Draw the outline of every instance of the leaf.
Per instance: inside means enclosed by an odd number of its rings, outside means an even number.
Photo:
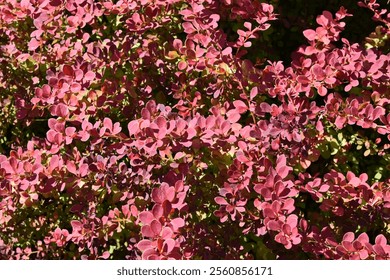
[[[148,249],[152,248],[152,241],[148,240],[141,240],[136,246],[139,250],[144,251]]]
[[[133,120],[128,123],[128,126],[129,136],[136,134],[139,130],[139,124],[138,120]]]
[[[249,31],[252,30],[252,24],[249,22],[245,22],[244,25]]]
[[[75,175],[77,175],[78,174],[75,163],[72,161],[68,161],[66,165],[68,171]]]
[[[40,48],[41,43],[37,40],[34,38],[32,38],[28,44],[28,47],[29,51],[35,51],[39,46]]]
[[[67,117],[69,113],[68,107],[64,104],[61,103],[55,106],[55,115],[56,115],[63,118]]]
[[[155,235],[159,235],[162,229],[162,226],[160,222],[156,220],[153,220],[150,225],[150,226],[152,230]]]
[[[79,83],[72,83],[70,87],[71,92],[74,93],[78,93],[80,92],[82,87],[81,86]]]
[[[88,173],[89,169],[88,164],[83,164],[79,166],[79,173],[81,177],[85,177]]]
[[[286,177],[287,177],[288,173],[293,169],[285,164],[287,163],[286,159],[286,156],[284,155],[282,155],[277,158],[276,172],[278,173],[278,174],[282,179]]]
[[[222,55],[227,56],[231,54],[232,54],[232,48],[230,47],[225,48],[222,52]]]
[[[251,89],[250,94],[250,99],[253,100],[258,94],[258,89],[259,88],[255,87]]]
[[[74,72],[73,68],[69,65],[64,65],[62,71],[65,75],[72,77],[73,77]]]
[[[349,232],[345,234],[344,233],[343,240],[343,241],[347,241],[350,242],[354,241],[355,237],[354,233],[350,232]]]
[[[316,37],[316,33],[315,31],[311,29],[306,29],[308,30],[303,31],[303,35],[310,41],[314,41]]]
[[[111,119],[106,117],[105,119],[104,117],[103,123],[104,127],[105,127],[110,131],[112,131],[113,127],[113,124]]]
[[[71,225],[73,229],[73,231],[78,231],[82,229],[83,227],[82,223],[81,222],[76,220],[72,220],[71,223]]]
[[[171,228],[169,227],[164,227],[161,232],[161,238],[164,239],[168,239],[172,237],[174,233],[173,232]]]
[[[329,142],[330,150],[330,154],[332,155],[336,155],[338,153],[339,149],[339,145],[337,141],[333,140]]]
[[[316,123],[316,130],[322,134],[324,133],[324,128],[322,123],[319,119]]]
[[[161,129],[165,128],[163,129],[166,129],[167,125],[166,119],[162,116],[159,116],[155,121],[159,128]]]
[[[90,71],[89,70],[86,74],[85,72],[84,79],[84,80],[89,81],[90,81],[94,80],[96,76],[94,72]]]
[[[219,197],[215,197],[214,200],[217,204],[222,205],[227,205],[229,204],[226,200],[225,198],[218,196]]]
[[[108,251],[107,251],[103,252],[104,253],[100,256],[102,257],[100,258],[107,259],[110,257],[110,252]]]
[[[239,100],[235,100],[234,102],[233,100],[233,106],[235,107],[239,114],[241,114],[245,113],[248,109],[248,107],[243,101]]]
[[[235,109],[231,109],[233,110],[229,110],[226,114],[227,117],[229,122],[232,123],[236,123],[241,117],[240,113]]]
[[[164,244],[163,247],[163,251],[167,253],[168,255],[174,248],[176,243],[173,239],[169,238],[170,239],[166,239],[163,244]]]
[[[381,234],[379,234],[375,239],[375,244],[383,246],[386,246],[387,244],[387,240],[385,236]]]
[[[148,211],[144,211],[140,213],[139,217],[140,221],[144,224],[150,224],[153,219],[155,218],[151,212]]]
[[[188,34],[192,34],[192,33],[196,32],[196,30],[191,22],[184,22],[182,25],[184,29],[184,32]]]
[[[174,231],[179,231],[177,230],[185,225],[185,223],[184,219],[180,218],[175,218],[170,221],[170,222],[172,225],[174,229]]]

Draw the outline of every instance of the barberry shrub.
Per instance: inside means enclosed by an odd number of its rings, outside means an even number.
[[[0,259],[390,259],[390,153],[390,14],[384,1],[369,0],[361,1],[297,1],[292,9],[290,1],[222,0],[99,0],[0,0],[0,7],[0,239]],[[361,14],[368,18],[361,29]]]

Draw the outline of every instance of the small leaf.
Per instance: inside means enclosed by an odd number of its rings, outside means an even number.
[[[95,74],[95,73],[91,71],[87,71],[89,72],[85,73],[84,78],[84,80],[89,81],[90,81],[94,80],[96,75]]]

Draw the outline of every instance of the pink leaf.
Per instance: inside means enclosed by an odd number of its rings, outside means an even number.
[[[357,239],[358,240],[364,245],[368,243],[369,243],[369,238],[367,234],[368,233],[363,233],[359,235]]]
[[[324,128],[322,123],[319,119],[316,123],[316,130],[322,134],[324,132]]]
[[[153,247],[152,245],[152,241],[148,240],[142,240],[136,245],[139,250],[144,251]]]
[[[72,220],[71,223],[71,225],[73,229],[73,231],[77,231],[81,230],[83,226],[81,222],[76,220]]]
[[[167,123],[165,118],[161,116],[159,116],[155,121],[158,126],[160,129],[165,128],[167,127]]]
[[[267,225],[267,226],[270,230],[277,231],[281,229],[281,227],[279,223],[276,221],[272,220],[268,222]]]
[[[157,203],[162,203],[166,200],[165,197],[165,196],[162,190],[158,188],[154,188],[152,191],[152,195],[151,195],[153,200]]]
[[[68,171],[75,175],[77,175],[78,174],[75,163],[72,161],[68,161],[66,165]]]
[[[276,170],[279,176],[283,178],[287,177],[288,174],[291,169],[292,171],[292,168],[286,165],[286,159],[285,155],[281,155],[283,156],[279,156],[277,160]]]
[[[188,34],[192,34],[192,33],[196,32],[196,30],[191,22],[184,22],[182,25],[184,29],[184,32]]]
[[[171,228],[167,227],[164,227],[161,232],[161,238],[163,239],[167,239],[172,237],[173,236],[173,232]]]
[[[311,70],[314,75],[316,79],[322,81],[326,76],[325,72],[322,67],[317,64],[316,64],[312,66]]]
[[[113,129],[112,130],[112,134],[115,135],[119,133],[122,129],[119,122],[116,122],[114,125]]]
[[[143,252],[142,257],[142,259],[145,260],[158,260],[159,258],[159,257],[156,252],[155,248],[154,247],[152,248],[147,249]]]
[[[61,103],[55,106],[55,114],[60,117],[64,118],[68,116],[69,112],[68,107],[64,104]]]
[[[321,187],[319,188],[319,192],[327,192],[330,188],[330,186],[326,184],[325,184],[321,185]]]
[[[379,235],[375,238],[375,244],[383,246],[386,246],[387,244],[387,240],[385,236],[381,234]]]
[[[159,235],[162,229],[162,226],[160,222],[156,220],[153,220],[150,225],[152,230],[153,231],[155,235]]]
[[[232,123],[236,123],[241,117],[241,116],[237,110],[235,109],[231,109],[233,110],[229,110],[226,114],[227,117],[229,122]]]
[[[379,107],[379,106],[375,108],[372,113],[372,120],[375,120],[381,117],[382,116],[384,116],[386,112],[384,108],[383,107]]]
[[[230,47],[225,48],[222,52],[222,55],[227,56],[231,54],[232,52],[232,48]]]
[[[252,24],[249,22],[245,22],[244,25],[249,31],[252,30]]]
[[[176,191],[175,193],[175,188],[173,186],[171,187],[166,186],[164,189],[164,193],[165,193],[166,200],[171,201],[174,199],[175,195]]]
[[[88,165],[89,164],[82,164],[79,168],[79,173],[81,177],[83,177],[87,175],[89,170]]]
[[[128,127],[129,133],[130,136],[136,134],[139,130],[139,124],[138,120],[133,120],[128,123]]]
[[[186,69],[188,65],[187,64],[185,61],[180,61],[178,64],[178,69],[182,71]]]
[[[233,101],[233,103],[234,106],[240,114],[241,114],[245,113],[248,109],[247,105],[242,101],[240,100],[237,100]]]
[[[105,127],[110,131],[112,131],[113,127],[113,124],[111,119],[109,118],[104,118],[103,123],[104,127]]]
[[[215,197],[214,199],[217,204],[222,205],[226,205],[230,204],[226,201],[226,199],[222,197],[217,196],[219,197]]]
[[[257,96],[258,94],[258,89],[259,88],[255,87],[251,89],[250,94],[250,98],[251,100]]]
[[[84,78],[84,80],[89,81],[90,81],[94,80],[96,75],[95,74],[95,73],[91,71],[87,71],[89,72],[85,73]]]
[[[167,253],[168,255],[174,248],[176,243],[173,239],[169,238],[171,239],[166,239],[163,244],[163,251]]]
[[[174,231],[178,231],[177,230],[185,225],[185,221],[181,218],[175,218],[170,221],[170,222],[172,225],[174,229]]]
[[[333,18],[332,14],[328,11],[324,11],[323,14],[317,17],[316,22],[320,25],[325,27],[326,26],[331,22]]]
[[[310,41],[314,41],[316,37],[316,33],[315,31],[311,29],[306,29],[308,30],[303,31],[304,36]]]
[[[154,238],[156,235],[152,229],[150,225],[144,225],[143,227],[142,225],[141,232],[143,237],[145,237]]]
[[[150,120],[151,116],[151,114],[149,110],[145,108],[144,107],[141,111],[141,115],[144,120]]]
[[[140,213],[139,217],[140,221],[144,224],[150,224],[151,222],[154,218],[153,214],[151,212],[147,211],[144,211]]]
[[[152,209],[153,214],[155,218],[159,219],[162,215],[163,217],[164,211],[163,207],[159,204],[155,204]]]
[[[307,77],[303,75],[299,75],[297,78],[297,81],[302,84],[305,85],[309,84],[310,82],[310,81]]]
[[[77,68],[74,72],[74,77],[75,81],[81,81],[84,75],[84,72],[82,70],[78,69]]]
[[[349,232],[345,234],[344,233],[343,240],[343,241],[347,241],[350,242],[354,241],[355,237],[354,233],[350,232]]]
[[[100,256],[102,257],[100,258],[107,259],[110,257],[110,252],[108,251],[107,251],[103,252],[104,253]]]
[[[37,49],[41,44],[41,43],[34,38],[32,38],[28,45],[28,49],[31,51],[33,51]]]
[[[346,118],[345,117],[337,116],[335,122],[335,124],[338,129],[342,129],[343,128],[346,121]]]

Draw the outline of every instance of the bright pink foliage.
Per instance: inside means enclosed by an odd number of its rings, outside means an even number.
[[[294,53],[291,65],[270,61],[262,69],[244,58],[253,42],[277,19],[273,6],[259,1],[192,1],[103,0],[45,1],[0,1],[0,34],[8,39],[0,46],[0,61],[30,74],[15,97],[18,121],[28,124],[47,118],[46,138],[32,137],[25,146],[16,145],[9,155],[0,155],[0,259],[52,258],[99,259],[116,258],[139,259],[254,258],[237,238],[250,235],[266,239],[268,248],[278,257],[289,257],[289,252],[305,252],[312,258],[351,259],[390,259],[389,232],[375,232],[375,240],[370,240],[364,228],[343,227],[342,219],[356,219],[366,225],[379,220],[387,224],[390,218],[390,179],[386,178],[376,182],[369,181],[368,175],[331,170],[323,175],[309,170],[321,155],[321,144],[333,142],[331,131],[341,131],[351,126],[378,134],[379,156],[388,154],[390,137],[390,55],[343,38],[344,18],[353,16],[342,7],[336,14],[326,11],[317,17],[318,28],[303,31],[308,42]],[[372,0],[359,4],[371,10],[390,36],[390,14]],[[322,211],[331,217],[332,224],[327,224],[314,213],[304,213],[301,198],[308,196]],[[236,40],[231,42],[220,26],[221,19],[240,22]],[[0,73],[0,90],[9,84],[7,73]],[[28,29],[20,27],[30,20]]]

